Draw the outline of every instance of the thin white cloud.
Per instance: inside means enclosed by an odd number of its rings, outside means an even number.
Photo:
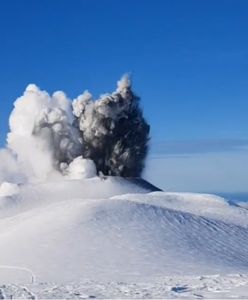
[[[232,138],[234,139],[228,138],[230,139],[205,139],[191,140],[173,141],[169,141],[153,142],[151,148],[151,153],[152,157],[158,157],[172,155],[183,155],[202,153],[230,152],[244,151],[248,151],[248,139],[238,139]]]
[[[149,156],[146,169],[144,175],[145,178],[163,189],[173,191],[187,191],[224,192],[248,192],[248,151],[231,151],[229,152],[203,153],[183,155],[165,155],[158,157]]]

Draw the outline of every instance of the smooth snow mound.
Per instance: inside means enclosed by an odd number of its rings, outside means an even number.
[[[76,158],[75,158],[64,171],[65,175],[66,175],[71,179],[80,179],[91,178],[97,176],[97,172],[96,167],[93,161],[89,159],[85,159],[81,156],[80,156]]]
[[[0,184],[0,197],[6,197],[15,195],[19,193],[19,188],[17,184],[15,184],[7,182],[4,182]]]
[[[0,210],[1,219],[0,224],[0,265],[8,265],[30,269],[35,275],[38,281],[63,282],[85,280],[113,281],[123,280],[127,282],[152,280],[166,276],[235,273],[248,272],[248,230],[248,213],[246,209],[228,204],[224,199],[211,195],[156,192],[152,193],[121,178],[109,178],[105,180],[98,178],[22,186],[18,195],[14,197],[12,205],[4,205]],[[15,272],[7,271],[0,268],[0,279],[19,280]]]

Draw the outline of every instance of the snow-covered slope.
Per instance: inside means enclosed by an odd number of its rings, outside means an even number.
[[[123,179],[111,178],[104,180],[94,178],[81,181],[67,181],[42,184],[21,186],[18,193],[8,197],[1,197],[0,222],[0,266],[0,280],[14,282],[30,276],[27,271],[14,269],[13,267],[30,269],[38,282],[51,281],[61,282],[89,280],[111,281],[115,280],[134,281],[154,280],[169,275],[193,275],[248,272],[248,211],[244,208],[233,206],[218,196],[198,194],[183,194],[159,192],[150,192]]]

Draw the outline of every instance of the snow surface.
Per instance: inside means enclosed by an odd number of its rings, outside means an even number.
[[[136,282],[131,283],[114,281],[115,282],[103,282],[95,281],[73,282],[61,284],[51,283],[40,283],[20,285],[10,284],[0,286],[0,299],[89,299],[142,299],[217,299],[247,299],[248,287],[248,275],[232,274],[231,275],[183,276],[167,276],[160,280],[148,282]]]
[[[81,180],[66,180],[36,184],[28,184],[9,187],[9,192],[0,196],[0,282],[4,284],[0,288],[0,299],[12,296],[26,298],[87,298],[91,297],[108,298],[175,298],[181,296],[191,298],[207,297],[211,298],[248,295],[248,209],[228,202],[218,196],[203,194],[159,192],[152,192],[122,178],[101,178],[97,177]]]

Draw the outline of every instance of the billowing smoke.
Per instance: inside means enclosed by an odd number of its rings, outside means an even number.
[[[129,177],[139,177],[144,167],[144,161],[148,150],[149,126],[143,117],[139,104],[139,99],[132,91],[130,79],[125,75],[118,83],[117,90],[111,94],[105,95],[95,101],[89,92],[85,92],[72,101],[61,90],[51,95],[32,84],[27,87],[23,95],[16,100],[9,122],[10,130],[7,139],[7,149],[2,151],[0,155],[9,160],[15,175],[11,174],[3,175],[4,164],[0,163],[0,182],[14,178],[16,182],[20,181],[45,180],[51,176],[57,178],[63,176],[67,178],[76,179],[91,177],[101,173],[105,175],[113,175]]]
[[[70,163],[76,157],[80,155],[82,151],[77,130],[72,126],[73,118],[70,101],[63,92],[56,92],[51,96],[46,92],[41,90],[33,84],[28,86],[22,96],[16,100],[14,109],[11,114],[9,122],[10,128],[10,132],[7,139],[9,148],[17,155],[18,162],[22,167],[28,177],[33,177],[41,179],[45,179],[52,174],[54,175],[59,172],[61,163]]]

